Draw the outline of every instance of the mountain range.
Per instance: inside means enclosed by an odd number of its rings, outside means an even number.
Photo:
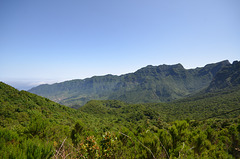
[[[78,107],[83,105],[89,101],[94,99],[97,100],[120,100],[129,103],[169,102],[178,99],[194,94],[203,90],[210,91],[217,89],[216,85],[220,87],[227,87],[229,84],[221,86],[217,83],[223,83],[222,80],[226,83],[232,82],[233,84],[239,82],[239,62],[237,61],[232,64],[227,60],[216,63],[208,64],[203,67],[198,67],[194,69],[185,69],[181,64],[152,66],[150,65],[140,69],[133,73],[130,73],[118,76],[114,75],[96,76],[90,78],[73,80],[52,84],[46,84],[35,87],[29,90],[29,92],[45,97],[62,104],[73,107]],[[222,76],[227,72],[226,79]],[[233,74],[231,78],[231,79],[228,78],[229,74]]]
[[[125,158],[179,158],[184,156],[184,158],[240,158],[239,148],[240,140],[240,79],[240,62],[236,61],[231,64],[227,61],[207,65],[201,68],[185,70],[186,77],[183,78],[184,73],[181,72],[181,64],[170,66],[165,65],[159,66],[150,66],[141,69],[134,73],[120,76],[112,76],[116,78],[125,77],[131,75],[137,79],[144,79],[149,83],[146,78],[150,78],[157,79],[150,76],[144,77],[142,71],[146,75],[151,73],[145,70],[160,69],[163,75],[173,69],[179,73],[169,75],[173,79],[181,84],[187,79],[197,79],[197,74],[200,77],[197,82],[188,81],[193,85],[198,83],[199,89],[191,90],[188,97],[171,102],[131,104],[115,100],[93,100],[89,101],[83,106],[78,109],[70,108],[26,91],[20,91],[0,81],[0,158],[84,158]],[[101,79],[112,77],[111,75],[101,77],[97,77],[81,80],[83,83],[89,80],[99,80],[96,87],[88,92],[100,87]],[[212,78],[213,79],[199,86],[204,79]],[[71,84],[78,79],[72,81],[64,82],[61,84]],[[163,80],[166,75],[158,78]],[[186,84],[187,88],[191,88]]]

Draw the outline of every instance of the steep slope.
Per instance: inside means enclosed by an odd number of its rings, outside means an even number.
[[[238,87],[240,84],[240,61],[234,61],[233,64],[229,65],[228,65],[222,69],[222,70],[217,73],[213,80],[210,84],[208,88],[207,89],[208,92],[217,91],[223,89],[230,89],[236,87]]]
[[[78,105],[83,105],[88,101],[94,99],[100,100],[113,99],[119,100],[130,103],[159,102],[171,101],[175,99],[178,99],[207,87],[217,72],[221,70],[224,66],[229,65],[229,61],[223,61],[218,63],[205,65],[205,67],[193,69],[185,69],[181,64],[171,65],[149,66],[143,68],[135,72],[119,76],[110,75],[94,77],[81,80],[73,80],[51,85],[41,85],[28,91],[43,96],[55,101],[69,106]]]

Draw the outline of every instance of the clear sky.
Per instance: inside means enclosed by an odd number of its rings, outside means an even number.
[[[117,75],[133,72],[142,67],[149,65],[173,64],[180,63],[186,68],[203,67],[205,64],[217,62],[227,59],[231,62],[235,60],[240,60],[240,0],[0,0],[0,80],[12,85],[20,89],[27,89],[38,84],[45,83],[50,83],[73,79],[81,79],[98,75],[112,74]]]

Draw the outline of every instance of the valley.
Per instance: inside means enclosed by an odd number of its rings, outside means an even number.
[[[236,61],[232,64],[227,61],[218,63],[213,64],[194,70],[184,70],[180,65],[155,67],[149,66],[132,74],[117,76],[110,75],[99,77],[94,77],[83,80],[74,80],[57,84],[49,85],[42,85],[37,88],[44,92],[49,88],[49,94],[53,93],[55,89],[60,91],[55,93],[58,97],[69,96],[69,103],[74,98],[79,101],[79,96],[73,92],[70,88],[75,89],[77,84],[87,92],[97,99],[90,100],[90,96],[85,95],[86,102],[82,107],[76,103],[72,104],[73,108],[56,103],[47,98],[25,91],[20,91],[0,81],[0,158],[223,158],[240,158],[240,80],[240,62]],[[148,96],[140,91],[137,95],[132,91],[142,87],[144,92],[161,85],[164,79],[153,74],[152,68],[162,70],[158,73],[164,74],[164,78],[171,79],[180,83],[179,88],[174,89],[175,95],[172,95],[170,100],[166,102],[147,102],[152,100],[151,95]],[[120,85],[120,78],[125,79],[129,79],[127,83],[121,85],[126,90],[126,94],[135,99],[145,97],[145,101],[133,102],[128,101],[112,99],[104,97],[108,91],[112,91],[116,84]],[[201,76],[200,85],[193,81],[185,82],[194,78],[193,72]],[[189,90],[184,95],[173,100],[176,95],[178,91],[184,85],[184,91]],[[171,78],[167,76],[170,70],[174,70],[176,74],[171,73]],[[160,83],[152,81],[151,78],[155,79],[162,79]],[[93,95],[92,92],[102,92],[103,96],[100,99],[100,93]],[[151,81],[140,87],[148,78]],[[154,86],[145,87],[152,83]],[[180,77],[186,79],[180,81]],[[160,95],[156,98],[160,99]],[[86,88],[93,88],[89,90]]]

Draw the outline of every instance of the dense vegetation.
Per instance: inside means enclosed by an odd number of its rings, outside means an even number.
[[[180,64],[172,65],[148,66],[138,70],[136,72],[118,76],[109,75],[89,78],[82,80],[73,80],[60,83],[56,83],[51,85],[41,85],[30,90],[30,92],[46,97],[52,100],[68,106],[79,105],[84,105],[88,101],[95,99],[96,100],[104,100],[113,99],[131,103],[165,102],[175,100],[197,92],[208,86],[217,72],[221,70],[224,67],[231,64],[227,61],[223,61],[218,63],[205,65],[205,67],[193,69],[186,69]]]
[[[45,98],[23,91],[19,91],[3,83],[0,83],[0,158],[108,158],[240,158],[240,88],[232,89],[216,92],[204,93],[171,103],[147,104],[127,104],[118,100],[91,101],[77,110],[55,103]]]

